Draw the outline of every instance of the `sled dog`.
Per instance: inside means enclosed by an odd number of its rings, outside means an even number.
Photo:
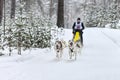
[[[57,40],[56,42],[55,40],[55,44],[54,48],[56,53],[56,56],[59,60],[62,56],[63,52],[63,50],[66,46],[66,42],[63,40]]]
[[[69,52],[69,57],[71,60],[74,56],[75,61],[77,58],[77,54],[81,54],[81,50],[82,46],[81,47],[81,42],[79,41],[74,42],[73,40],[69,40],[68,42],[68,46],[69,50],[68,48]]]

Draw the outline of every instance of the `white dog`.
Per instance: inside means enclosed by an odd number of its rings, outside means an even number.
[[[66,42],[62,40],[57,40],[55,43],[55,44],[54,48],[56,53],[56,56],[59,60],[62,56],[63,52],[63,50],[66,46]]]
[[[74,56],[75,61],[77,57],[77,54],[81,54],[81,47],[82,49],[81,43],[82,42],[78,41],[75,42],[71,40],[68,41],[69,53],[70,58],[71,60]]]

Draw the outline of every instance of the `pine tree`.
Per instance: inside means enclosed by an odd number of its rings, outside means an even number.
[[[109,18],[109,23],[111,23],[111,28],[116,28],[116,24],[119,19],[119,13],[118,15],[119,8],[118,10],[118,5],[114,0],[112,4],[111,2],[111,6],[110,4],[108,11],[108,18],[109,16],[108,20]]]

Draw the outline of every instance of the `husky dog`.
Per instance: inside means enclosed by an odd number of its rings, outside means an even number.
[[[82,46],[81,41],[78,41],[74,42],[75,47],[74,45],[75,49],[75,52],[76,50],[77,54],[81,54],[81,52]]]
[[[56,53],[56,56],[59,60],[62,56],[63,52],[63,50],[66,46],[66,42],[62,40],[60,41],[61,40],[57,40],[55,43],[55,44],[54,48]]]
[[[71,40],[68,41],[69,53],[70,58],[71,60],[73,55],[74,57],[74,42]]]
[[[69,40],[68,42],[69,52],[70,59],[72,59],[73,56],[76,61],[77,55],[78,54],[80,53],[81,55],[81,46],[82,48],[81,43],[82,42],[78,41],[74,42],[73,40]]]

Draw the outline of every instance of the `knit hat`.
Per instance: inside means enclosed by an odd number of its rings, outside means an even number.
[[[82,20],[79,18],[77,18],[77,20]]]

